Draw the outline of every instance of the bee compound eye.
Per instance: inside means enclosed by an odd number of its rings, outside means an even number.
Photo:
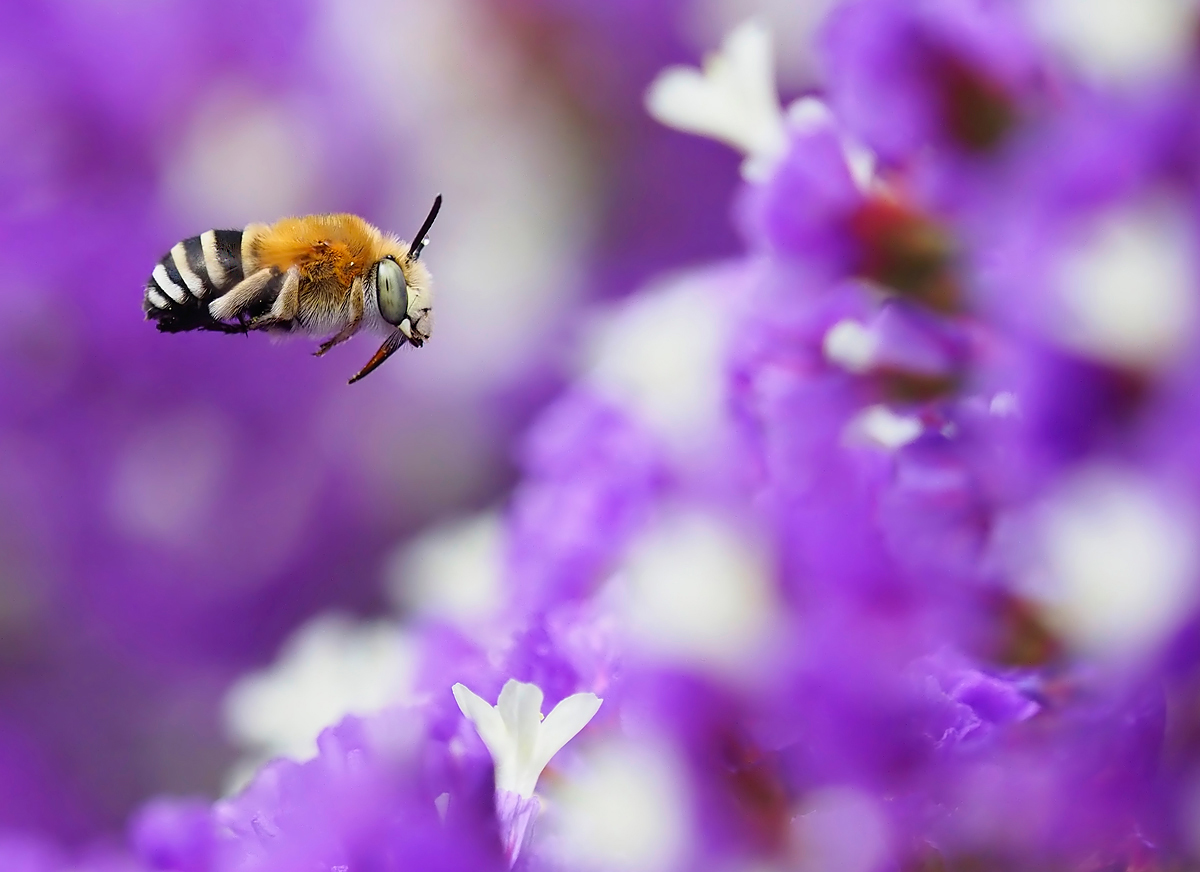
[[[407,317],[408,297],[406,282],[401,267],[392,259],[385,259],[379,262],[377,269],[377,291],[378,303],[381,315],[389,323],[397,326]]]

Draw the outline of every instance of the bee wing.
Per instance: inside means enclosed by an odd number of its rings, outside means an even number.
[[[395,329],[384,341],[378,350],[361,370],[348,381],[349,385],[359,381],[372,372],[406,342],[407,338],[400,329]]]

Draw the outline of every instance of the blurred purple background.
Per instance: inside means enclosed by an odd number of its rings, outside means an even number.
[[[0,36],[0,552],[0,828],[34,829],[74,843],[120,827],[129,809],[156,792],[216,794],[233,757],[220,725],[220,699],[236,676],[272,660],[283,638],[309,617],[330,607],[366,616],[386,609],[381,583],[387,558],[414,530],[501,499],[512,478],[512,441],[537,409],[554,396],[572,352],[572,313],[591,301],[625,295],[651,274],[736,251],[728,208],[738,159],[719,145],[660,128],[643,111],[641,93],[664,64],[690,61],[744,11],[739,3],[643,2],[349,0],[77,3],[48,0],[9,8]],[[360,339],[317,361],[310,343],[209,335],[161,336],[142,320],[140,291],[154,262],[179,239],[209,229],[310,212],[352,211],[403,237],[411,234],[437,192],[447,197],[428,256],[439,290],[437,337],[419,353],[403,353],[360,386],[344,383],[374,349]],[[783,69],[793,90],[805,84],[805,55],[795,51]],[[802,36],[812,13],[802,10],[781,33]]]

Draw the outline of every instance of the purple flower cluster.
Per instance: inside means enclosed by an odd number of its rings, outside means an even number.
[[[681,127],[744,144],[746,180],[733,210],[747,253],[733,261],[663,278],[596,319],[574,381],[528,432],[497,558],[501,590],[495,609],[469,623],[414,618],[423,661],[410,704],[327,729],[314,760],[270,762],[242,793],[214,804],[156,800],[132,821],[129,849],[69,857],[32,840],[0,841],[0,867],[52,872],[69,868],[216,872],[494,868],[639,872],[749,868],[816,870],[1156,870],[1200,864],[1200,422],[1200,223],[1195,103],[1200,57],[1170,36],[1200,23],[1200,9],[1149,2],[1135,28],[1102,2],[1083,29],[1073,0],[1048,0],[1044,10],[1002,0],[843,0],[821,30],[822,94],[777,107],[764,34],[748,23],[703,70],[671,70],[652,87],[651,110]]]

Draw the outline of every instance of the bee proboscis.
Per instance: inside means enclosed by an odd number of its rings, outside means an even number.
[[[419,347],[432,335],[432,291],[430,273],[419,260],[443,200],[439,194],[421,228],[410,244],[382,232],[355,214],[328,214],[283,219],[273,224],[251,224],[240,230],[210,230],[177,243],[156,265],[146,286],[143,307],[147,317],[163,332],[202,330],[230,333],[262,332],[327,337],[314,354],[320,356],[364,329],[387,334],[380,348],[349,383],[354,383],[372,372],[406,342]]]

